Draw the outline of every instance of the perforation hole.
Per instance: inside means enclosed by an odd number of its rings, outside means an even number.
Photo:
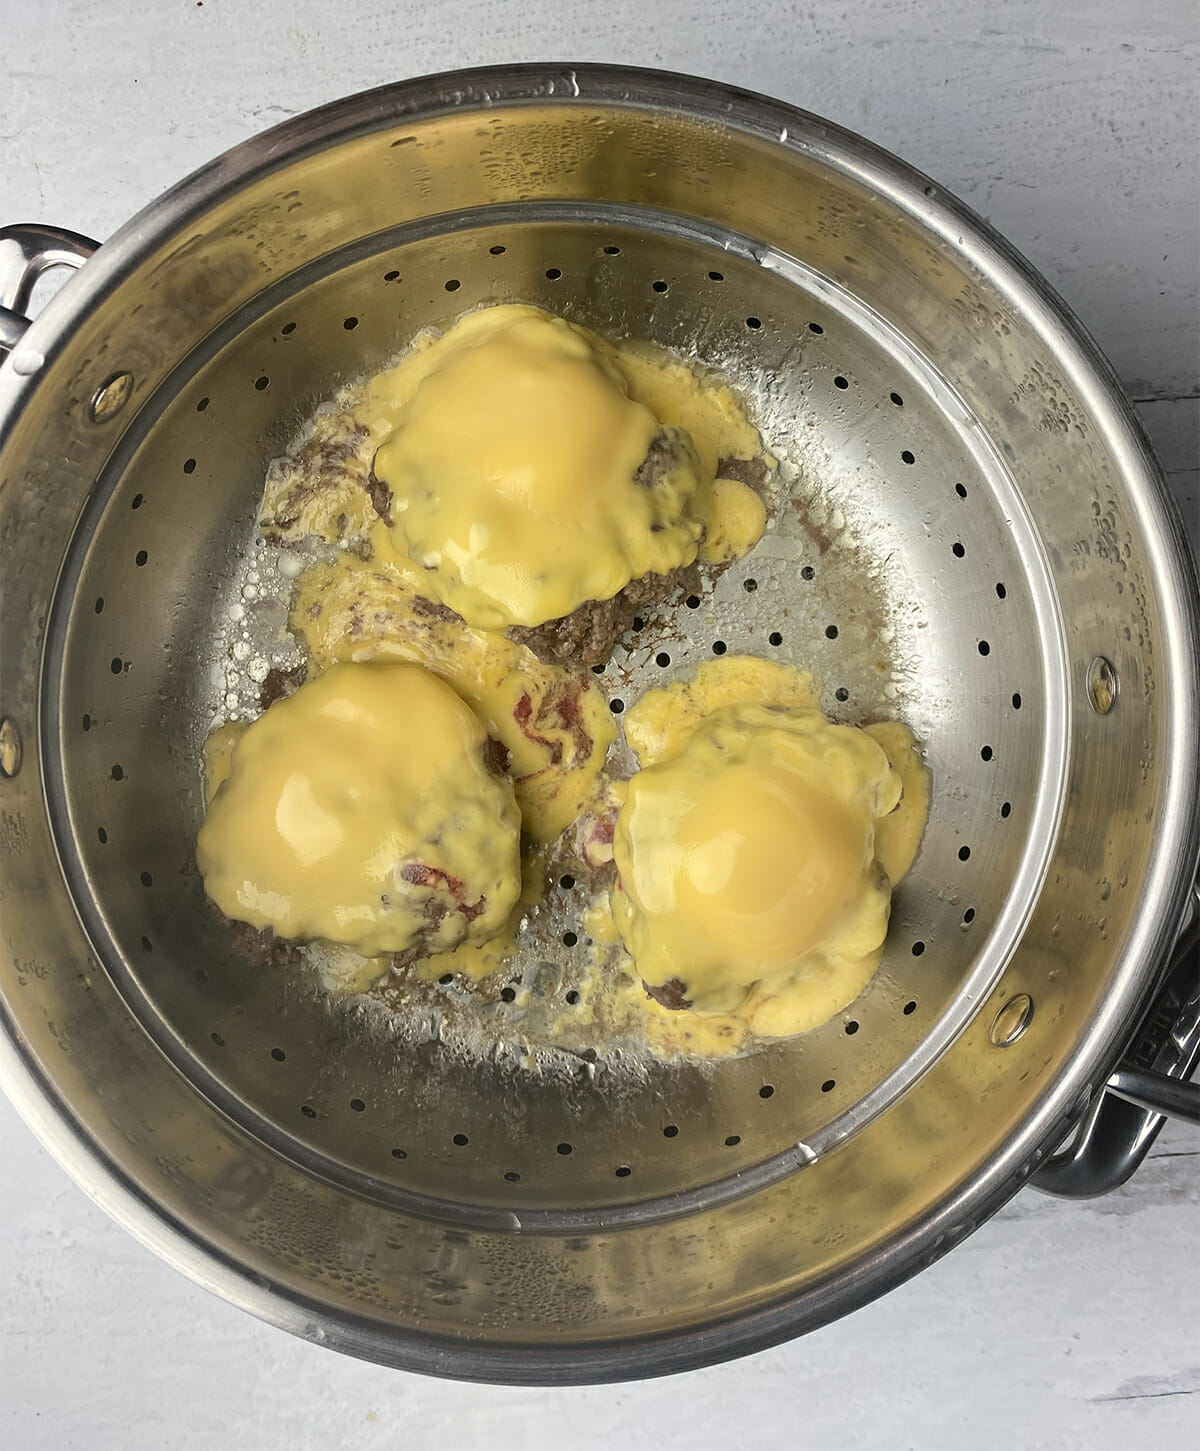
[[[210,399],[208,396],[204,396],[196,403],[196,411],[202,413],[206,411],[210,404]]]
[[[904,407],[904,401],[901,395],[898,392],[892,391],[889,396],[891,401],[896,407]]]
[[[366,1105],[362,1099],[358,1098],[352,1098],[349,1102],[349,1106],[351,1110],[357,1113],[361,1113],[365,1111]]]
[[[256,391],[264,391],[270,386],[270,378],[266,375],[261,375],[255,381],[253,385]]]
[[[855,1020],[848,1020],[844,1026],[844,1031],[846,1035],[851,1036],[855,1035],[859,1030],[860,1024]]]
[[[561,877],[559,885],[565,890],[571,890],[575,885],[575,880],[573,876],[566,874]]]
[[[1011,698],[1011,705],[1014,710],[1020,710],[1022,707],[1022,698],[1020,693],[1014,693]]]
[[[715,640],[712,645],[712,653],[719,656],[725,654],[727,650],[727,644],[722,640]]]
[[[741,1143],[741,1136],[737,1134],[730,1134],[725,1137],[724,1141],[725,1147],[734,1147]]]
[[[771,1084],[763,1084],[759,1090],[759,1097],[764,1100],[771,1098],[775,1092],[775,1087]]]
[[[605,255],[612,256],[616,256],[621,254],[621,248],[616,245],[610,244],[604,246],[603,251]]]
[[[154,881],[152,874],[148,871],[143,871],[140,875],[140,881],[144,888],[152,888]]]
[[[836,625],[831,624],[825,628],[825,635],[827,639],[832,640],[838,638],[839,631]]]
[[[447,292],[452,293],[460,289],[461,283],[460,279],[453,278],[445,280],[444,287]]]
[[[807,565],[802,567],[800,572],[802,580],[810,581],[814,579],[815,575],[815,569],[811,566]]]
[[[1006,819],[1011,815],[1012,807],[1010,801],[1006,801],[1001,804],[1000,813],[1001,818]]]
[[[724,274],[718,271],[710,270],[707,275],[710,280],[719,282],[724,280]]]
[[[510,1170],[511,1171],[506,1171],[503,1177],[507,1182],[514,1183],[520,1182],[521,1176],[519,1172]]]
[[[964,484],[960,482],[956,482],[955,487],[955,491],[960,499],[965,499],[967,496],[967,490]]]
[[[270,1050],[270,1056],[277,1062],[284,1062],[286,1059],[286,1052],[281,1048],[275,1047]]]
[[[556,267],[546,268],[545,276],[550,280],[557,280],[561,278],[562,274],[562,270]]]
[[[85,713],[82,717],[81,722],[82,728],[85,732],[90,730],[93,723],[90,715]]]
[[[101,826],[97,828],[97,837],[101,845],[107,844],[109,837],[106,828]]]
[[[348,331],[353,331],[359,324],[359,319],[355,316],[348,316],[343,321],[343,328]]]
[[[119,675],[123,672],[124,667],[124,663],[121,657],[113,657],[110,663],[110,669],[112,674]]]
[[[959,848],[958,855],[959,860],[964,862],[970,859],[971,853],[971,848],[966,845]]]
[[[743,588],[745,592],[752,593],[756,591],[758,587],[758,583],[756,579],[748,578],[743,581]]]
[[[144,502],[144,495],[138,492],[131,501],[131,509],[136,510],[141,508]]]
[[[511,1003],[515,1001],[516,997],[516,992],[514,988],[510,986],[506,986],[500,990],[500,999],[506,1003]]]
[[[395,1147],[390,1150],[392,1157],[398,1160],[404,1160],[408,1157],[407,1152],[403,1148]]]
[[[849,380],[842,375],[838,375],[833,379],[835,387],[841,390],[845,390],[849,388]]]
[[[980,754],[981,760],[988,763],[992,760],[994,755],[993,748],[988,745],[981,747]]]
[[[212,1031],[210,1035],[211,1041],[217,1046],[222,1048],[226,1045],[226,1041],[220,1033],[216,1031]]]
[[[998,582],[995,586],[995,591],[999,599],[1003,600],[1006,598],[1007,594],[1006,586],[1002,582]]]
[[[623,712],[624,708],[624,702],[620,699],[614,699],[609,702],[610,711],[614,714],[619,714]]]
[[[963,925],[970,925],[973,921],[976,915],[974,907],[969,907],[964,911],[962,918]]]
[[[135,557],[135,565],[138,567],[144,567],[148,561],[148,552],[144,549],[138,551]]]
[[[655,661],[658,666],[663,668],[668,667],[671,663],[671,658],[669,654],[665,652],[659,652],[655,657]]]
[[[809,322],[807,326],[810,333],[817,335],[823,334],[824,330],[822,326],[815,322]]]
[[[783,637],[781,633],[777,631],[772,631],[768,636],[768,640],[769,644],[775,647],[782,645],[783,641]]]
[[[317,1111],[311,1105],[303,1104],[300,1107],[300,1111],[303,1116],[311,1120],[317,1118]]]
[[[830,1093],[836,1086],[836,1081],[833,1079],[826,1079],[821,1085],[821,1093]]]
[[[701,603],[701,601],[699,597],[695,595],[689,595],[684,602],[689,609],[695,609],[699,607]]]
[[[960,541],[956,541],[952,546],[952,552],[956,558],[962,559],[965,555],[965,547]]]
[[[915,456],[912,451],[907,449],[902,451],[900,456],[903,463],[907,465],[911,465],[915,464]]]
[[[94,603],[94,612],[98,615],[102,613],[104,608],[104,601],[103,597],[97,597]]]
[[[838,687],[835,692],[835,699],[844,704],[849,698],[849,692],[847,688],[843,687]]]
[[[140,944],[144,952],[149,953],[153,952],[153,944],[151,940],[148,936],[144,935],[140,938]]]
[[[466,1147],[469,1143],[469,1137],[464,1133],[459,1132],[453,1135],[452,1142],[459,1147]]]
[[[494,256],[499,256],[505,254],[506,250],[505,246],[501,244],[494,244],[489,249],[490,254]]]
[[[911,952],[914,957],[918,957],[924,954],[926,947],[925,941],[917,940],[912,945]]]
[[[285,324],[281,329],[282,335],[290,335],[296,330],[297,324],[293,321]]]
[[[909,1016],[913,1014],[916,1011],[917,1005],[916,1001],[911,1000],[905,1004],[902,1011],[904,1015]]]
[[[623,1165],[616,1168],[614,1172],[616,1177],[621,1178],[627,1178],[632,1174],[632,1170],[628,1165]]]
[[[745,326],[752,331],[761,329],[762,323],[760,319],[754,316],[750,316],[745,319]]]
[[[399,280],[401,274],[398,270],[393,269],[385,273],[383,280],[388,283],[391,283]]]
[[[980,655],[985,657],[990,654],[990,643],[985,639],[979,641],[978,646],[978,651]]]
[[[562,941],[565,946],[570,947],[577,945],[578,941],[578,935],[573,931],[568,930],[562,934]]]
[[[125,774],[123,768],[119,763],[115,763],[110,770],[110,777],[114,782],[118,782],[124,779]]]
[[[571,989],[565,995],[565,1000],[569,1005],[573,1006],[578,1004],[580,1000],[580,994],[577,990]]]

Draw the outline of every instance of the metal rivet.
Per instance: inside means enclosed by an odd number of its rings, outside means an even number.
[[[6,717],[0,723],[0,775],[6,778],[15,777],[19,772],[22,761],[22,746],[19,732],[14,720]]]
[[[128,401],[133,391],[134,381],[132,374],[125,371],[114,375],[98,388],[92,398],[89,411],[93,422],[100,424],[108,422],[120,412]]]
[[[1001,1047],[1011,1046],[1023,1035],[1033,1018],[1034,1006],[1030,996],[1023,992],[1015,995],[1004,1004],[996,1015],[989,1033],[990,1041],[994,1046]]]
[[[1117,674],[1111,662],[1102,656],[1096,656],[1089,664],[1087,672],[1087,684],[1089,699],[1093,709],[1100,715],[1108,714],[1115,702],[1119,687]]]

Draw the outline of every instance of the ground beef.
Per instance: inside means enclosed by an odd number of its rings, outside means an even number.
[[[683,429],[671,427],[662,427],[652,440],[646,455],[634,474],[634,482],[643,488],[652,489],[660,486],[668,472],[677,464],[681,453],[687,455],[693,462],[693,467],[699,467],[695,462],[695,451],[689,434]]]
[[[482,756],[485,767],[492,775],[503,776],[509,769],[511,762],[511,752],[503,743],[489,734],[486,738],[482,748]]]
[[[568,616],[536,626],[515,626],[508,631],[510,638],[526,646],[544,662],[568,668],[602,664],[610,660],[614,642],[629,629],[635,620],[654,606],[680,594],[697,594],[701,588],[699,567],[694,564],[678,568],[664,575],[648,574],[632,581],[609,600],[586,602]]]
[[[300,945],[294,941],[277,936],[271,928],[257,928],[249,924],[226,918],[214,905],[213,909],[228,926],[233,943],[240,956],[251,966],[294,965],[300,961]]]
[[[277,701],[293,694],[305,681],[307,674],[307,665],[303,663],[289,669],[273,667],[268,671],[261,685],[259,697],[260,709],[264,711]]]
[[[390,528],[393,522],[391,513],[392,495],[390,487],[375,475],[373,463],[367,477],[365,488],[373,506],[382,521]]]
[[[692,1001],[686,995],[686,986],[682,980],[674,976],[661,985],[652,985],[642,980],[647,996],[669,1010],[686,1010],[692,1006]]]
[[[751,459],[740,459],[728,458],[720,460],[717,466],[716,477],[740,481],[761,495],[765,486],[768,473],[767,463],[761,455]]]

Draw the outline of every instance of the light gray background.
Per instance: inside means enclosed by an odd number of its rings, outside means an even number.
[[[294,0],[0,1],[0,221],[50,220],[102,238],[163,189],[220,150],[299,111],[358,89],[422,72],[515,59],[603,60],[687,70],[772,93],[860,131],[924,169],[987,216],[1044,272],[1093,331],[1137,401],[1197,540],[1200,222],[1200,21],[1195,0],[1093,0],[1089,3],[770,3],[766,0],[424,0],[344,0],[316,5]],[[841,1448],[1115,1448],[1194,1444],[1200,1429],[1200,1138],[1170,1127],[1129,1187],[1091,1205],[1061,1204],[1027,1191],[951,1256],[893,1295],[819,1334],[748,1361],[663,1382],[579,1391],[514,1391],[445,1385],[350,1362],[257,1323],[185,1282],[107,1221],[49,1160],[6,1104],[0,1103],[0,1444],[12,1451],[353,1447],[456,1448]]]

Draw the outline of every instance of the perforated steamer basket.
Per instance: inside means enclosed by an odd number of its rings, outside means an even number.
[[[1096,1098],[1160,972],[1183,909],[1196,858],[1197,625],[1194,576],[1150,451],[1105,363],[1045,285],[977,218],[889,155],[806,114],[713,84],[634,70],[515,68],[404,83],[314,112],[228,154],[160,200],[90,259],[31,326],[0,311],[11,353],[0,373],[0,641],[3,1081],[31,1124],[91,1195],[199,1282],[292,1331],[389,1364],[479,1379],[578,1382],[664,1372],[756,1349],[840,1315],[934,1260],[1015,1192]],[[484,302],[532,301],[616,337],[648,337],[722,368],[743,390],[786,484],[770,533],[696,605],[681,601],[620,644],[597,687],[623,702],[727,649],[787,660],[814,672],[835,719],[903,718],[920,738],[934,780],[930,823],[913,874],[898,888],[883,967],[861,998],[817,1031],[727,1061],[655,1063],[627,1053],[522,1052],[522,999],[477,1007],[501,1046],[473,1054],[445,1033],[460,986],[422,1016],[327,994],[300,968],[247,966],[206,905],[193,860],[202,737],[222,711],[231,605],[241,599],[264,469],[320,399],[393,356],[415,332]],[[578,972],[580,890],[558,886],[532,924],[512,978],[533,992],[565,995]],[[0,240],[15,309],[39,266],[88,252],[80,239],[24,231]]]

